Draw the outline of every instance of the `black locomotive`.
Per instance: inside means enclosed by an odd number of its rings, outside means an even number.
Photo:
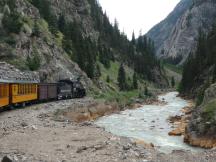
[[[58,95],[58,99],[77,98],[81,98],[85,96],[86,94],[85,88],[84,88],[82,84],[79,80],[73,81],[69,79],[65,79],[67,80],[60,80],[57,85],[58,89],[57,87],[58,91],[57,89]]]

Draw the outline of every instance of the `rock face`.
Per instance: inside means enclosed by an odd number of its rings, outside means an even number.
[[[189,124],[186,129],[185,138],[185,142],[186,142],[192,145],[207,148],[211,148],[216,147],[216,99],[216,92],[215,94],[216,88],[216,84],[212,84],[205,92],[203,103],[199,107],[195,108],[191,119]]]
[[[37,83],[38,82],[40,81],[39,76],[37,72],[22,72],[14,67],[14,66],[8,64],[4,62],[0,62],[0,82],[4,82],[19,81],[24,81],[28,82],[28,81]]]
[[[181,0],[174,10],[174,11],[170,13],[167,18],[151,29],[147,34],[150,38],[154,40],[157,51],[157,57],[167,59],[172,59],[173,63],[182,64],[186,60],[190,52],[194,51],[194,46],[196,45],[196,41],[198,37],[198,32],[201,27],[204,32],[209,31],[216,20],[216,4],[214,0],[204,0],[206,1],[198,0]]]
[[[87,76],[79,67],[75,62],[71,61],[71,58],[69,57],[58,43],[58,40],[50,33],[48,29],[48,25],[41,17],[37,8],[36,8],[31,4],[27,1],[23,0],[16,0],[15,10],[19,13],[25,18],[28,23],[23,25],[19,34],[13,34],[7,35],[4,28],[2,24],[2,20],[5,15],[5,8],[8,8],[10,13],[8,6],[0,6],[0,36],[3,40],[3,38],[8,39],[8,41],[0,41],[0,60],[13,64],[17,68],[23,70],[28,70],[25,65],[28,57],[32,58],[36,52],[40,59],[40,66],[37,70],[38,74],[40,78],[41,82],[55,82],[60,79],[71,78],[75,78],[80,77],[83,83],[89,88],[92,84],[91,80]],[[73,20],[76,19],[83,22],[83,25],[86,25],[84,33],[89,33],[90,35],[93,31],[91,27],[94,26],[88,16],[88,12],[81,12],[84,10],[88,10],[89,6],[87,1],[82,1],[78,2],[74,0],[75,1],[66,1],[50,0],[54,13],[58,16],[60,10],[65,11],[67,19]],[[33,29],[34,25],[34,20],[38,20],[37,21],[42,31],[39,36],[32,36]],[[7,43],[10,41],[11,43]]]

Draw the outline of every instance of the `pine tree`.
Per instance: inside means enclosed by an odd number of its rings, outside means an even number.
[[[147,96],[149,95],[148,88],[149,87],[145,86],[144,95]]]
[[[64,15],[60,15],[58,21],[58,27],[59,31],[61,31],[63,33],[65,29],[66,21],[65,20],[65,16]]]
[[[95,77],[100,78],[101,76],[101,72],[100,67],[97,63],[96,70],[96,72]]]
[[[215,83],[216,81],[216,65],[215,63],[213,73],[213,77],[212,82]]]
[[[107,75],[106,82],[109,83],[110,83],[110,79],[109,75]]]
[[[123,65],[122,63],[119,69],[118,76],[117,80],[118,80],[119,89],[122,91],[126,90],[127,86],[126,81],[126,77],[125,70]]]
[[[175,78],[173,76],[171,79],[171,83],[172,89],[175,85]]]
[[[133,30],[131,43],[134,45],[136,44],[135,35],[134,31]]]
[[[133,78],[133,88],[136,89],[138,88],[138,84],[137,77],[136,73],[134,71]]]

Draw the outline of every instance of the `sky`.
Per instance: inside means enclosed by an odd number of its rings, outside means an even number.
[[[132,33],[134,30],[136,38],[138,35],[139,37],[140,32],[143,34],[147,33],[152,27],[164,19],[174,8],[178,3],[181,0],[98,0],[103,9],[107,14],[112,23],[116,17],[119,24],[119,26],[120,30],[125,32],[127,34],[128,38],[131,38]]]

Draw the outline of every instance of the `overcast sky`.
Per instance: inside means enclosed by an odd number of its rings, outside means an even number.
[[[128,36],[130,38],[131,38],[131,34],[134,29],[136,37],[139,35],[141,29],[143,35],[144,34],[156,24],[158,23],[166,17],[174,8],[180,0],[98,0],[101,5],[103,9],[107,13],[112,23],[116,17],[117,21],[118,19],[120,29],[125,32]]]

